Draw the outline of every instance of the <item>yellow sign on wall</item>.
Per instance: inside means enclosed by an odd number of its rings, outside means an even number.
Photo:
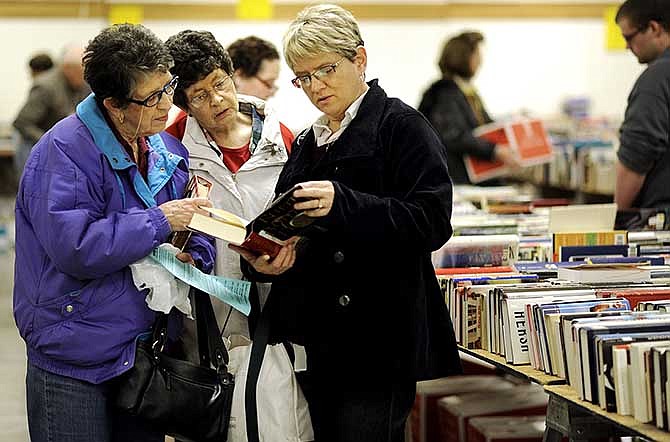
[[[143,6],[138,5],[118,4],[112,4],[109,6],[108,17],[109,24],[125,23],[140,24],[143,20],[143,15],[144,11]]]
[[[246,20],[267,20],[272,18],[272,5],[271,0],[238,0],[236,11],[237,19]]]
[[[615,19],[618,6],[614,6],[606,8],[604,16],[605,21],[606,39],[606,50],[626,50],[626,42],[622,36],[619,28],[615,22]]]

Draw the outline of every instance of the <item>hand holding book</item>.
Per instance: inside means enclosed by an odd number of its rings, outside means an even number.
[[[305,207],[301,207],[309,202],[294,194],[301,188],[298,184],[291,189],[278,197],[270,206],[253,220],[249,222],[234,214],[221,209],[202,207],[211,216],[204,216],[196,212],[188,225],[189,229],[207,234],[248,250],[258,256],[267,255],[271,258],[275,258],[282,252],[290,255],[290,250],[284,252],[283,247],[290,245],[291,238],[301,235],[305,228],[313,222],[314,218],[309,212],[324,211],[318,208],[318,202],[312,202],[311,208],[316,210],[309,210]],[[281,262],[286,258],[282,256]]]
[[[243,247],[230,244],[227,246],[238,253],[258,272],[267,275],[278,275],[283,273],[292,267],[295,262],[296,254],[294,247],[301,237],[295,236],[286,241],[274,258],[267,254],[260,255]]]

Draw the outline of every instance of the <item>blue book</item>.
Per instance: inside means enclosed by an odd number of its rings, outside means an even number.
[[[578,246],[561,246],[559,252],[559,257],[561,262],[570,261],[579,261],[583,260],[587,257],[594,257],[600,255],[611,257],[628,257],[628,245],[580,245]]]

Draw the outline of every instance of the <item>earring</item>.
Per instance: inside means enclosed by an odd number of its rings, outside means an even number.
[[[119,123],[123,124],[124,120],[124,115],[125,114],[121,113],[118,118],[119,122]]]

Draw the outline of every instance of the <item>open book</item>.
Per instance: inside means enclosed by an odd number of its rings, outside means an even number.
[[[294,205],[302,200],[293,196],[293,192],[301,187],[297,185],[281,195],[265,210],[253,220],[249,222],[231,212],[221,209],[202,207],[209,213],[209,217],[195,213],[188,226],[189,229],[207,234],[250,250],[260,255],[266,254],[274,258],[288,239],[301,234],[315,219],[301,211],[294,209]]]

